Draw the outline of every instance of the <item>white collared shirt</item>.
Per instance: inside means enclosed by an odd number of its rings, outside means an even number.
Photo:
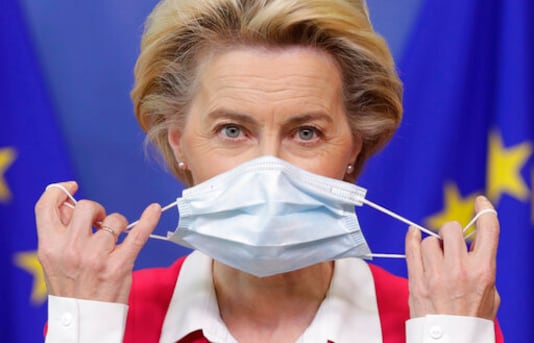
[[[325,299],[320,306],[312,322],[297,341],[298,343],[313,342],[325,343],[329,340],[337,343],[354,342],[354,333],[358,332],[358,339],[363,342],[374,343],[382,343],[380,320],[377,306],[373,280],[370,269],[364,261],[357,259],[345,259],[336,261],[330,288]],[[220,343],[237,343],[220,317],[212,280],[211,259],[199,252],[195,252],[185,261],[180,274],[180,279],[175,288],[163,326],[160,342],[174,342],[194,331],[201,329],[209,341]]]
[[[359,341],[369,343],[382,342],[381,329],[373,278],[368,265],[363,260],[351,258],[336,261],[333,276],[330,287],[312,322],[295,343],[325,343],[329,341],[341,343]],[[204,335],[209,341],[219,343],[237,343],[220,317],[212,279],[212,259],[199,252],[194,252],[185,261],[180,272],[164,322],[160,339],[161,343],[175,342],[195,331],[202,330]],[[127,305],[49,296],[49,325],[46,343],[73,342],[79,343],[92,342],[106,343],[121,342],[125,329]],[[409,320],[407,324],[407,343],[455,343],[494,342],[493,322],[478,318],[437,315]]]

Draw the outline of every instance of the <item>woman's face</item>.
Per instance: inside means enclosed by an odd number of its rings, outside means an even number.
[[[184,128],[170,128],[168,137],[177,160],[185,162],[195,185],[247,161],[265,155],[275,156],[311,172],[332,178],[343,179],[349,164],[354,164],[361,147],[361,141],[354,140],[345,115],[342,101],[340,73],[332,58],[324,52],[303,48],[292,48],[281,50],[269,50],[253,48],[242,48],[215,55],[204,61],[199,73],[198,91],[192,101]]]

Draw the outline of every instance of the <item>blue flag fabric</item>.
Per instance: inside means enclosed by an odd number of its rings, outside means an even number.
[[[43,342],[43,326],[46,320],[46,289],[42,272],[36,256],[37,240],[33,210],[35,202],[48,183],[73,178],[60,138],[59,132],[43,82],[40,76],[38,64],[17,0],[2,1],[0,8],[0,159],[0,269],[2,276],[0,291],[3,303],[0,307],[0,330],[2,342]]]
[[[477,0],[443,1],[427,0],[423,6],[411,40],[408,44],[399,68],[405,87],[405,116],[399,131],[389,147],[371,163],[359,183],[369,189],[368,197],[428,227],[438,229],[445,221],[456,220],[465,226],[474,213],[473,202],[476,194],[486,194],[496,206],[501,224],[501,236],[498,256],[497,287],[503,300],[498,315],[506,340],[512,342],[527,342],[534,336],[534,298],[532,290],[534,271],[531,264],[534,259],[534,176],[533,155],[534,131],[534,2],[530,0]],[[363,226],[371,243],[371,249],[377,252],[397,252],[403,245],[405,229],[381,214],[369,213]],[[404,262],[379,262],[400,273],[405,273]]]

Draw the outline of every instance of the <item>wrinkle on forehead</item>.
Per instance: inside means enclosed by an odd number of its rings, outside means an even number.
[[[287,105],[291,107],[302,105],[311,108],[307,110],[338,111],[341,103],[341,79],[339,70],[333,58],[324,52],[310,48],[295,47],[284,49],[265,49],[245,47],[206,57],[199,71],[199,86],[197,96],[201,98],[201,102],[210,109],[222,105],[236,103],[242,106],[264,104],[270,104],[275,107],[282,107]],[[258,71],[258,63],[262,69]]]

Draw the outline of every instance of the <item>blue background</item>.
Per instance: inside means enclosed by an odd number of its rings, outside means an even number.
[[[151,0],[104,0],[80,1],[56,0],[52,1],[22,0],[22,4],[34,43],[50,98],[57,116],[63,137],[82,196],[102,203],[109,212],[121,212],[131,221],[138,217],[145,206],[154,201],[164,204],[170,203],[181,194],[181,185],[154,160],[147,161],[143,146],[144,135],[137,125],[129,95],[133,82],[133,71],[145,19],[157,1]],[[420,5],[421,0],[374,0],[368,2],[375,29],[384,35],[396,57],[400,56]],[[166,264],[185,252],[181,247],[157,241],[148,242],[137,262],[136,268]],[[175,227],[177,218],[176,214],[165,214],[157,230],[161,234]],[[403,243],[399,242],[398,251],[402,253]]]
[[[497,285],[504,297],[499,316],[509,342],[527,342],[534,333],[533,318],[534,293],[530,291],[534,278],[530,265],[533,258],[534,228],[533,166],[532,147],[534,140],[534,96],[534,2],[527,0],[368,0],[372,19],[376,30],[384,35],[393,52],[406,88],[405,117],[399,131],[388,148],[370,161],[357,184],[369,189],[367,198],[421,223],[448,206],[442,194],[448,185],[457,187],[461,200],[487,190],[486,169],[489,131],[502,135],[503,151],[510,152],[528,145],[530,150],[515,178],[524,180],[527,199],[503,189],[495,200],[502,224]],[[144,136],[135,120],[129,95],[133,82],[133,70],[145,18],[155,4],[155,0],[98,0],[90,2],[19,0],[26,24],[37,59],[25,58],[12,62],[19,52],[9,48],[11,41],[23,41],[26,34],[0,20],[3,49],[10,49],[0,84],[19,91],[13,103],[19,107],[27,102],[28,106],[11,111],[9,93],[2,87],[0,116],[7,114],[7,125],[1,126],[0,147],[15,146],[21,156],[5,174],[6,183],[13,191],[15,201],[4,207],[0,200],[1,234],[0,253],[9,283],[3,284],[17,299],[0,310],[0,332],[12,324],[12,334],[4,337],[24,337],[24,322],[18,318],[32,318],[32,311],[39,312],[32,334],[39,331],[45,316],[45,304],[25,309],[19,302],[27,303],[31,276],[8,260],[12,253],[35,250],[35,230],[29,213],[44,185],[72,176],[81,186],[76,198],[88,198],[102,203],[109,212],[121,212],[131,221],[135,220],[147,204],[156,201],[165,205],[181,194],[182,186],[154,160],[145,155],[143,147]],[[373,252],[401,253],[404,249],[405,225],[366,207],[356,209]],[[188,250],[167,242],[149,241],[137,261],[136,268],[166,265]],[[175,228],[178,213],[166,213],[157,229],[159,235]],[[375,260],[394,273],[405,274],[405,263],[401,260]],[[0,18],[8,18],[18,0],[0,0]],[[35,79],[29,86],[26,77]],[[28,111],[39,117],[32,120]]]

